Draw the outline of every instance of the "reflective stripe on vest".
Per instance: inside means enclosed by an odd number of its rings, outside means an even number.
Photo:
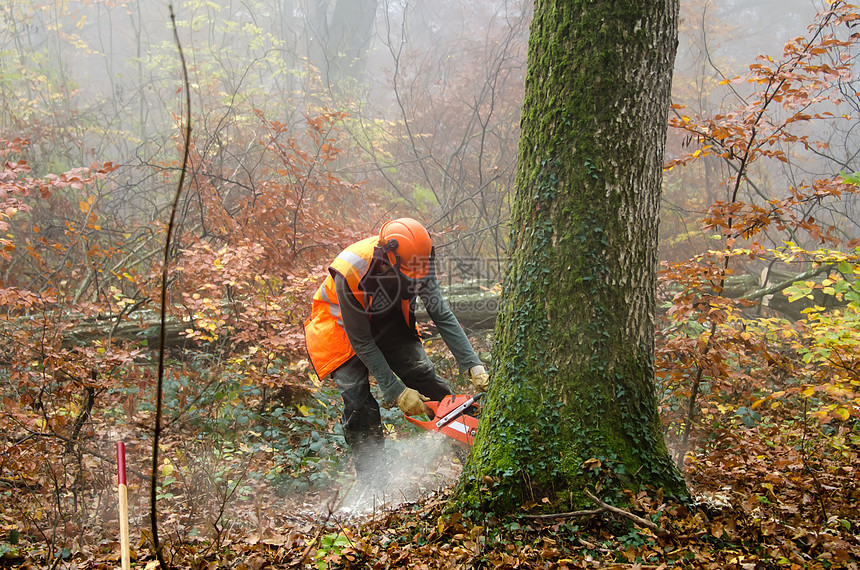
[[[341,266],[341,262],[347,263],[349,268],[345,271],[340,271],[349,281],[349,277],[348,273],[354,272],[359,275],[359,279],[364,275],[369,265],[369,260],[364,259],[357,253],[348,249],[339,254],[332,264],[332,266]]]
[[[343,324],[340,313],[339,305],[337,302],[336,297],[333,302],[329,297],[328,293],[325,287],[325,281],[320,287],[318,293],[320,299],[325,302],[329,304],[329,310],[331,314],[335,319],[338,325],[343,326]]]

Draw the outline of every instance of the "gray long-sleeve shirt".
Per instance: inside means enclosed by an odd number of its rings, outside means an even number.
[[[344,277],[335,273],[334,282],[344,328],[352,348],[377,381],[386,403],[392,403],[406,387],[391,369],[374,337],[383,334],[389,326],[406,328],[398,298],[395,303],[381,295],[375,296],[368,319],[368,313],[350,289]],[[441,294],[437,279],[432,273],[418,287],[417,293],[434,324],[457,361],[461,373],[474,366],[482,364],[458,321]],[[380,305],[387,302],[387,306]]]

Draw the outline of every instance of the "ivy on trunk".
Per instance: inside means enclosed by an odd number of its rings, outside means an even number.
[[[687,491],[667,452],[658,416],[654,388],[654,328],[658,209],[671,81],[676,46],[678,2],[674,0],[592,2],[565,0],[538,0],[532,25],[509,258],[496,328],[494,375],[475,445],[457,491],[457,504],[464,512],[508,514],[533,501],[553,512],[591,504],[584,491],[598,488],[603,498],[618,499],[624,489],[662,488],[667,495],[683,499]]]

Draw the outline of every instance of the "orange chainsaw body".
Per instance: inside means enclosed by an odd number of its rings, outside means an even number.
[[[440,401],[429,401],[424,403],[433,411],[434,418],[423,421],[411,416],[405,416],[408,421],[428,431],[441,433],[455,440],[457,444],[468,448],[472,446],[478,426],[478,416],[480,409],[478,402],[481,394],[475,396],[464,394],[446,396]]]

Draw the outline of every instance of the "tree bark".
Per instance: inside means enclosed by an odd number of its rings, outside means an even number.
[[[654,332],[658,210],[672,71],[677,40],[678,0],[633,1],[537,0],[531,34],[509,258],[495,332],[494,371],[477,438],[458,490],[457,504],[465,513],[513,513],[525,503],[548,498],[544,510],[557,511],[589,505],[585,491],[599,484],[603,497],[620,499],[622,489],[662,488],[669,497],[686,498],[686,488],[665,447],[654,394]]]

